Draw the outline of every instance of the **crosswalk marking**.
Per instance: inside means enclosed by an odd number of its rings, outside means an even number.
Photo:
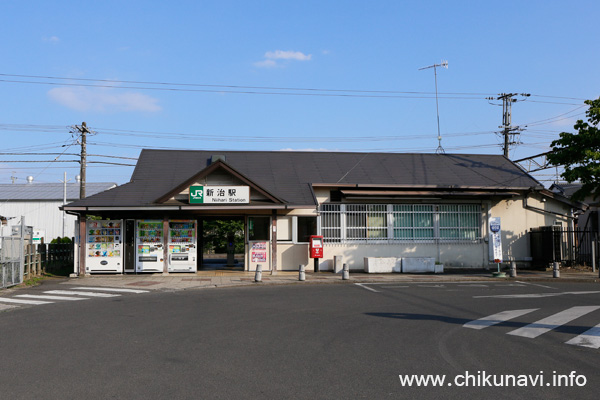
[[[534,338],[569,322],[584,315],[600,308],[600,306],[579,306],[577,307],[573,307],[548,317],[540,320],[521,328],[519,328],[507,333],[511,335],[530,338]]]
[[[138,294],[151,292],[147,290],[121,288],[99,287],[76,287],[69,290],[49,290],[39,294],[18,294],[11,297],[0,297],[0,311],[17,308],[24,305],[41,305],[54,303],[56,301],[68,301],[87,300],[93,297],[100,298],[107,298],[118,297],[124,294]]]
[[[600,348],[600,323],[594,327],[590,329],[578,336],[564,343],[568,344],[575,345],[597,349]]]
[[[117,294],[102,293],[94,292],[83,292],[64,290],[52,290],[50,291],[45,291],[44,293],[50,294],[67,295],[78,295],[82,296],[99,297],[117,297],[121,295]]]
[[[21,294],[23,295],[17,295],[14,297],[25,298],[37,299],[58,300],[74,301],[79,300],[85,300],[88,298],[80,297],[68,297],[64,296],[46,295]]]
[[[119,288],[115,288],[95,287],[75,287],[74,290],[94,290],[103,291],[114,292],[133,293],[138,294],[143,293],[147,293],[150,291],[146,290],[133,289]]]
[[[504,322],[518,317],[534,311],[538,310],[538,308],[532,308],[534,309],[511,310],[505,311],[475,320],[464,324],[463,326],[467,328],[476,329],[481,329]]]
[[[541,335],[568,323],[591,312],[598,310],[600,306],[576,306],[552,315],[507,333],[511,335],[529,338],[535,338]],[[512,310],[504,311],[465,323],[463,327],[479,330],[507,321],[534,311],[539,310],[537,307],[533,309]],[[568,344],[596,349],[600,349],[600,323],[564,343]]]
[[[19,299],[11,298],[0,297],[0,302],[14,303],[19,304],[40,305],[54,303],[50,301],[32,300]]]

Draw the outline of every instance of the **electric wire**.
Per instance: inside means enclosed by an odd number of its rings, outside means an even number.
[[[32,75],[10,74],[0,73],[0,76],[24,78],[45,79],[91,82],[120,83],[142,85],[171,86],[202,87],[236,89],[274,90],[305,91],[332,92],[359,93],[401,94],[436,94],[433,92],[407,91],[377,90],[345,89],[304,88],[292,87],[244,86],[246,85],[228,85],[206,84],[145,81],[117,80],[109,79],[76,78],[49,76]],[[439,94],[454,95],[464,95],[481,96],[490,95],[487,93],[472,93],[448,92]]]
[[[228,90],[206,89],[191,89],[183,88],[161,87],[128,86],[104,84],[94,84],[76,83],[54,82],[18,81],[12,80],[0,79],[0,82],[11,83],[37,84],[42,85],[59,86],[84,87],[145,90],[148,91],[188,92],[209,93],[221,93],[263,95],[290,96],[306,96],[329,97],[364,98],[388,98],[411,99],[431,99],[435,98],[434,96],[418,95],[412,95],[360,94],[318,93],[286,92],[266,92],[246,90]],[[445,95],[440,97],[444,99],[473,100],[480,100],[484,98],[476,97],[462,97]]]

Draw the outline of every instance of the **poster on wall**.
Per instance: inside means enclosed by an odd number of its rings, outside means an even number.
[[[252,250],[266,250],[267,248],[267,242],[256,242],[252,243]]]
[[[501,230],[501,226],[500,217],[492,217],[489,221],[489,241],[492,246],[493,262],[496,263],[502,263],[502,247]]]
[[[267,255],[266,251],[252,251],[251,254],[251,261],[254,262],[266,262],[267,260]]]

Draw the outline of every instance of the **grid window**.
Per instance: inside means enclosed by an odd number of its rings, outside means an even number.
[[[465,205],[451,204],[439,206],[439,221],[440,238],[450,240],[475,240],[480,237],[480,213],[479,206],[474,204]]]
[[[330,243],[341,242],[342,237],[341,220],[341,206],[338,204],[323,204],[321,207],[321,231],[325,241]]]
[[[437,240],[452,241],[473,241],[481,239],[481,213],[479,204],[397,204],[393,205],[377,204],[323,204],[320,209],[321,217],[321,232],[326,243],[359,242],[370,242],[427,241]]]
[[[387,205],[346,205],[346,238],[350,240],[387,240]]]
[[[434,205],[415,205],[408,204],[404,205],[393,205],[393,238],[397,240],[408,240],[433,239],[435,235],[434,226]]]

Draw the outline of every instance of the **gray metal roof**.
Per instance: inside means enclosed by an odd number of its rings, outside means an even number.
[[[562,194],[564,196],[568,198],[570,198],[577,190],[581,189],[582,185],[581,183],[566,183],[556,184],[556,183],[551,185],[550,190],[556,193]]]
[[[290,205],[314,205],[315,201],[312,192],[311,185],[319,184],[368,186],[373,187],[391,187],[443,189],[525,190],[535,187],[541,187],[540,183],[502,155],[367,153],[319,152],[217,151],[152,150],[145,149],[141,153],[130,182],[106,192],[71,203],[70,206],[146,206],[157,205],[155,201],[209,166],[212,155],[223,155],[225,163],[262,188]]]
[[[25,201],[42,200],[63,200],[64,192],[64,183],[33,183],[24,184],[0,184],[0,201],[12,201],[21,200]],[[86,182],[86,196],[91,196],[117,186],[117,184],[109,182],[105,183],[94,183]],[[79,198],[80,187],[79,183],[66,183],[67,193],[67,200],[71,201]]]

